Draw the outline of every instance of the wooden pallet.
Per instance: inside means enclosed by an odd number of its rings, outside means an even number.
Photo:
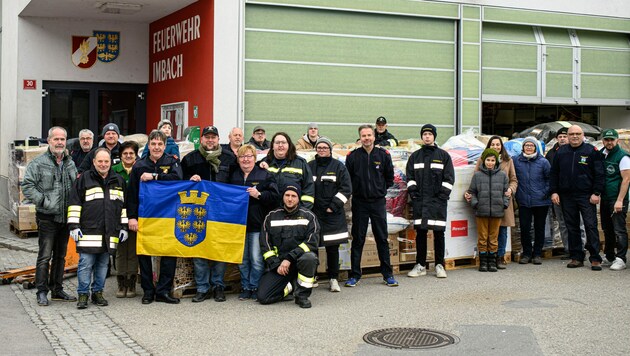
[[[14,234],[21,238],[27,238],[38,237],[38,230],[20,230],[16,221],[11,220],[10,225],[10,231]]]
[[[465,257],[449,258],[445,258],[445,270],[452,270],[468,268],[475,268],[479,265],[478,258],[474,258],[471,256],[463,256]]]
[[[555,258],[559,258],[565,255],[565,251],[563,247],[558,247],[560,248],[555,248],[543,249],[542,253],[542,257],[545,259]]]

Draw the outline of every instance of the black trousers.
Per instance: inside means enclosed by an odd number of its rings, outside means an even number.
[[[362,275],[361,266],[361,259],[369,222],[371,221],[372,230],[375,240],[379,257],[381,274],[386,278],[392,276],[392,268],[390,261],[387,229],[386,206],[385,198],[378,199],[374,201],[366,201],[356,198],[352,198],[352,222],[351,265],[351,272],[350,277],[360,279]]]
[[[278,302],[294,291],[297,298],[308,298],[311,294],[318,263],[318,258],[316,254],[312,252],[308,252],[301,255],[296,263],[291,264],[288,275],[283,276],[278,273],[276,268],[266,271],[260,278],[258,290],[258,301],[262,304],[270,304]]]
[[[417,250],[416,263],[424,267],[428,267],[426,262],[427,256],[427,238],[428,230],[416,228],[416,248]],[[440,264],[444,267],[445,241],[445,231],[437,231],[433,231],[434,238],[434,242],[435,264]]]
[[[151,259],[151,256],[143,255],[138,255],[138,261],[140,269],[141,281],[141,286],[145,294],[150,296],[170,294],[173,284],[176,266],[177,257],[160,256],[160,271],[157,286],[154,286],[153,279],[153,271]]]
[[[338,279],[339,271],[339,249],[340,245],[339,244],[335,245],[330,245],[325,247],[327,256],[327,272],[330,279]]]
[[[569,250],[570,258],[580,261],[585,259],[584,247],[588,250],[590,255],[589,262],[601,262],[601,257],[599,254],[599,236],[597,228],[597,224],[596,205],[589,203],[589,196],[577,196],[570,194],[562,194],[560,197],[561,205],[569,237]],[[586,247],[582,242],[580,228],[580,215],[583,219],[586,236]]]
[[[38,255],[36,263],[35,282],[38,292],[48,292],[50,289],[53,293],[57,293],[63,290],[63,280],[65,268],[65,259],[69,235],[68,229],[66,223],[57,223],[50,220],[38,219],[39,240],[38,241],[39,246]]]
[[[521,231],[521,240],[523,252],[523,256],[530,257],[538,257],[542,256],[542,252],[545,236],[545,230],[548,206],[531,207],[519,206],[519,219]],[[531,230],[532,218],[534,223],[534,236],[533,253],[532,250],[532,239]]]
[[[626,224],[626,218],[628,207],[628,201],[623,202],[623,207],[621,212],[613,213],[615,201],[608,201],[602,200],[600,206],[601,224],[605,237],[605,245],[604,250],[606,258],[612,263],[617,256],[625,262],[628,248],[628,236]]]

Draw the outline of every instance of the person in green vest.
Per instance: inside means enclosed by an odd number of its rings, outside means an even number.
[[[619,133],[613,129],[607,129],[602,132],[604,148],[602,152],[605,157],[604,168],[606,176],[605,185],[600,206],[601,224],[605,237],[605,245],[604,249],[606,260],[611,262],[610,270],[622,270],[626,268],[626,256],[628,248],[628,238],[626,220],[629,199],[628,190],[630,183],[630,155],[618,145]]]

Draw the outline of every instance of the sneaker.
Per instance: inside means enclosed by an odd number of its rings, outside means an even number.
[[[526,264],[530,263],[530,257],[528,256],[521,256],[520,261],[519,259],[519,264]]]
[[[399,284],[397,280],[392,276],[385,278],[384,281],[385,284],[390,287],[395,287],[399,286]]]
[[[584,265],[583,261],[580,261],[573,259],[567,264],[567,268],[574,268],[583,267]]]
[[[56,301],[75,302],[77,301],[77,298],[66,293],[66,292],[62,290],[57,292],[51,293],[51,299]]]
[[[348,279],[345,284],[345,287],[354,287],[358,285],[359,283],[359,279],[352,277]]]
[[[208,296],[209,295],[207,291],[205,292],[196,292],[195,296],[192,298],[192,302],[195,303],[203,302]]]
[[[79,296],[77,306],[78,309],[86,309],[88,306],[88,300],[89,298],[87,294],[79,294]]]
[[[49,301],[47,297],[47,292],[45,292],[41,291],[43,292],[38,292],[36,296],[37,296],[37,304],[41,306],[47,306],[49,305]]]
[[[255,289],[251,291],[251,296],[250,298],[254,301],[258,301],[257,293],[257,289]]]
[[[226,301],[226,298],[224,292],[224,287],[220,286],[216,286],[214,289],[214,298],[215,302],[222,302]]]
[[[252,291],[250,290],[245,289],[239,294],[238,299],[242,301],[246,300],[251,299]]]
[[[541,256],[537,256],[533,257],[532,263],[535,265],[540,265],[542,264],[542,260]]]
[[[603,257],[602,258],[601,266],[608,267],[609,267],[615,262],[617,258],[611,263],[605,256]]]
[[[617,256],[610,267],[610,270],[613,270],[617,271],[621,270],[626,269],[626,263],[620,258],[618,257]]]
[[[420,264],[416,264],[411,271],[410,270],[407,274],[408,277],[415,278],[417,277],[426,275],[426,268]]]
[[[93,303],[99,306],[106,306],[108,305],[108,301],[103,297],[103,292],[101,291],[97,292],[93,292],[91,298]]]
[[[592,261],[591,264],[591,270],[596,271],[600,271],[602,270],[601,263],[602,262],[596,261]]]
[[[439,278],[447,278],[447,276],[446,272],[444,268],[441,264],[437,264],[435,267],[436,277]]]
[[[340,292],[340,287],[338,282],[337,279],[330,279],[329,284],[330,282],[330,292]]]

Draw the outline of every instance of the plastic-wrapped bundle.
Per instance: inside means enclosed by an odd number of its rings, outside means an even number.
[[[405,175],[402,170],[398,168],[394,168],[394,185],[387,190],[386,201],[386,208],[387,212],[397,217],[403,217],[403,213],[407,202],[407,196],[406,179]]]
[[[525,138],[517,138],[508,141],[504,143],[504,147],[510,156],[513,157],[520,155],[522,151],[522,143]],[[538,141],[538,152],[544,155],[545,151],[545,143],[541,141]]]

